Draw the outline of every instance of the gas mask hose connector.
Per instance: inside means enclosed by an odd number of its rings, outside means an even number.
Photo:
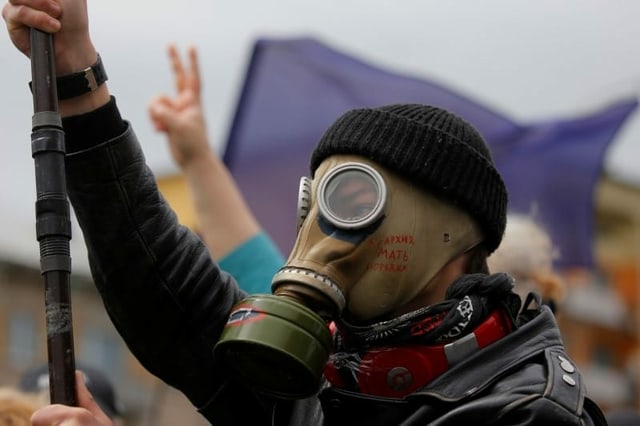
[[[338,313],[338,307],[333,303],[331,299],[315,288],[302,285],[285,283],[280,285],[275,289],[274,294],[280,297],[288,298],[309,308],[321,317],[326,321],[330,321],[336,317]]]

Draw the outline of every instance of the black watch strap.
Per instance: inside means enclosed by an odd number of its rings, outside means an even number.
[[[107,75],[100,56],[98,53],[97,60],[92,66],[87,68],[82,71],[75,73],[58,77],[56,81],[57,85],[58,100],[62,100],[72,98],[94,91],[108,79]]]
[[[91,66],[79,72],[58,77],[56,80],[57,94],[58,100],[64,100],[79,96],[97,90],[99,86],[108,80],[108,78],[99,53],[96,62]],[[32,90],[32,84],[30,81],[29,85]]]

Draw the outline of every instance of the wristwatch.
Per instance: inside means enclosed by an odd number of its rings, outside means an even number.
[[[58,77],[56,80],[57,94],[58,100],[64,100],[79,96],[97,90],[99,86],[108,80],[108,78],[99,53],[96,62],[82,71]],[[32,82],[29,82],[29,87],[33,92]]]
[[[79,72],[58,77],[56,80],[58,100],[62,100],[72,98],[97,90],[100,85],[107,81],[108,77],[104,68],[100,55],[98,54],[96,62],[91,66]]]

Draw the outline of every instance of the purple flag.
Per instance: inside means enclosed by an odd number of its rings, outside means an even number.
[[[605,151],[626,119],[635,109],[638,103],[636,97],[621,101],[585,117],[534,123],[520,127],[518,133],[505,138],[495,138],[489,140],[496,165],[503,176],[509,192],[509,211],[524,213],[535,212],[537,221],[547,229],[559,251],[559,258],[555,261],[558,267],[582,266],[593,267],[594,190],[602,172]]]
[[[251,208],[263,226],[285,254],[289,252],[295,239],[296,208],[299,177],[309,175],[309,160],[312,149],[328,126],[348,109],[395,103],[424,103],[442,107],[458,114],[474,125],[483,135],[491,146],[497,166],[503,175],[509,190],[514,211],[529,211],[534,204],[544,225],[548,227],[561,252],[562,265],[591,266],[592,202],[593,186],[600,171],[604,150],[622,123],[637,104],[634,98],[590,117],[524,126],[472,100],[427,80],[393,73],[371,65],[333,49],[312,38],[275,40],[265,39],[256,41],[227,143],[224,160],[236,179]]]

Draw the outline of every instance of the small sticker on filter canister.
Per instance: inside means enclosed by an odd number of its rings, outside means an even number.
[[[249,305],[244,305],[236,308],[232,311],[227,322],[227,326],[235,326],[257,321],[260,320],[266,316],[263,312],[255,309]]]

